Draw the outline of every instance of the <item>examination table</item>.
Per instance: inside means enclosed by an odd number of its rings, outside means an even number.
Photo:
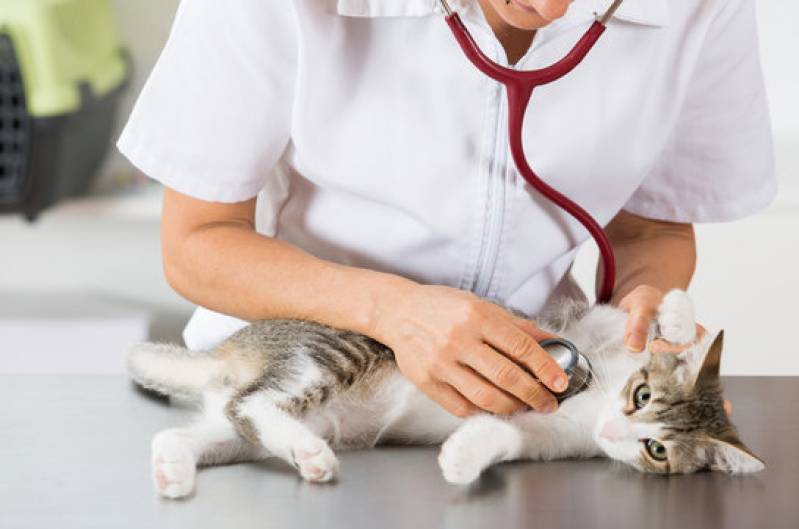
[[[122,375],[1,375],[0,380],[0,529],[175,528],[322,528],[326,529],[457,528],[505,529],[518,528],[688,528],[798,529],[799,521],[799,378],[729,377],[723,380],[744,442],[767,463],[767,470],[753,475],[733,477],[717,473],[664,477],[641,474],[604,459],[508,463],[491,468],[471,487],[452,486],[444,481],[437,466],[437,447],[383,447],[368,451],[341,454],[340,480],[331,484],[304,483],[292,468],[278,460],[200,469],[196,494],[183,501],[163,500],[154,493],[150,475],[150,438],[160,429],[181,424],[191,414],[187,408],[175,407],[136,388]]]

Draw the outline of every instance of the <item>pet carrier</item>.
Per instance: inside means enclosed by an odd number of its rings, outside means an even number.
[[[0,213],[20,213],[32,220],[44,209],[64,198],[80,195],[87,190],[109,146],[119,96],[129,76],[129,64],[118,34],[110,0],[1,0],[0,5]]]

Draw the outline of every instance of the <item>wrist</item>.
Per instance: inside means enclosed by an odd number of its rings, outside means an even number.
[[[404,305],[406,300],[420,285],[408,279],[396,275],[368,270],[354,269],[347,269],[347,273],[353,273],[358,276],[352,281],[360,295],[352,297],[351,301],[357,300],[351,312],[352,320],[349,326],[352,330],[370,337],[383,343],[391,342],[392,329],[396,327],[396,316],[400,306]]]
[[[413,302],[408,300],[414,297],[421,287],[418,283],[398,276],[390,276],[383,278],[380,289],[376,290],[369,316],[369,326],[367,335],[387,345],[394,344],[403,326],[402,321],[402,314],[407,314],[405,308],[414,306]]]

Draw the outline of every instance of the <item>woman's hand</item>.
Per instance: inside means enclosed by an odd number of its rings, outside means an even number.
[[[641,352],[645,349],[649,329],[655,318],[664,294],[658,289],[644,284],[637,287],[624,297],[619,304],[620,308],[626,310],[629,314],[625,330],[625,343],[628,349],[633,352]],[[656,339],[650,344],[649,349],[651,353],[669,353],[678,354],[692,346],[694,344],[673,344],[661,339]],[[699,342],[707,331],[704,327],[697,323],[697,329],[695,343]],[[725,398],[724,407],[729,416],[732,412],[732,404]]]
[[[628,312],[629,315],[625,329],[625,344],[631,352],[642,352],[646,346],[649,330],[655,319],[664,294],[657,288],[646,285],[642,285],[635,288],[620,301],[619,307]],[[651,353],[668,352],[678,354],[694,344],[674,344],[658,338],[650,344],[649,349]],[[706,331],[701,325],[696,324],[697,329],[695,343],[701,340]]]
[[[554,336],[540,329],[528,320],[514,316],[495,304],[485,301],[470,293],[447,287],[413,285],[397,298],[388,312],[384,310],[378,319],[374,336],[393,349],[400,369],[419,389],[454,415],[464,417],[481,410],[501,414],[512,414],[528,406],[545,413],[557,409],[557,400],[546,388],[556,392],[565,390],[568,384],[567,376],[554,360],[537,343]],[[534,374],[543,384],[536,381],[525,369]]]
[[[629,312],[625,335],[625,343],[631,351],[640,352],[644,350],[649,330],[665,292],[674,288],[687,288],[694,271],[696,259],[696,247],[694,231],[691,224],[660,221],[639,216],[622,210],[612,220],[605,229],[616,258],[616,284],[612,303]],[[656,347],[662,347],[667,344],[661,340],[651,344]],[[673,352],[679,352],[680,348],[673,348]]]

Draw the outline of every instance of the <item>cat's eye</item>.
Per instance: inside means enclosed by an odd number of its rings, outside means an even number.
[[[665,461],[668,457],[667,451],[665,446],[661,443],[653,439],[647,439],[645,442],[645,446],[648,453],[654,460],[661,461]]]
[[[640,409],[645,407],[649,402],[651,398],[651,390],[648,384],[642,384],[635,390],[634,397],[634,403],[636,408]]]

